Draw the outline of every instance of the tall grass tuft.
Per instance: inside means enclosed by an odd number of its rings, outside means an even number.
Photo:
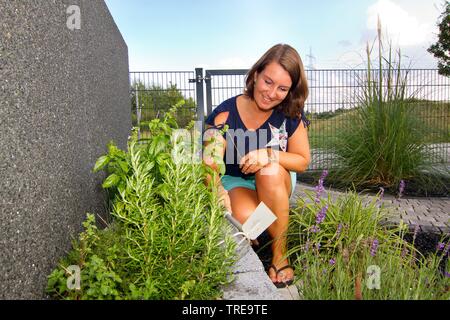
[[[378,28],[378,69],[374,69],[371,61],[371,57],[375,42],[370,47],[367,43],[367,71],[364,79],[358,79],[358,86],[362,89],[355,93],[358,103],[355,113],[349,115],[348,125],[338,132],[335,147],[340,169],[330,171],[329,179],[336,185],[342,187],[348,187],[352,185],[359,189],[367,188],[376,189],[383,187],[392,192],[397,189],[401,180],[414,180],[420,184],[423,189],[449,188],[445,184],[443,178],[448,177],[448,171],[433,167],[432,162],[438,155],[432,153],[426,149],[425,139],[431,130],[421,118],[413,111],[413,107],[408,102],[414,96],[408,96],[407,86],[409,73],[408,69],[401,69],[401,51],[397,51],[397,59],[393,59],[393,52],[391,42],[385,54],[381,33],[381,26],[379,21]]]

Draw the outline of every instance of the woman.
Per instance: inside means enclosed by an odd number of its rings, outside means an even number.
[[[307,80],[301,58],[295,49],[285,44],[278,44],[267,51],[247,73],[245,93],[222,102],[207,118],[206,123],[208,128],[221,128],[227,125],[229,129],[221,135],[216,134],[213,147],[215,157],[223,158],[226,165],[226,173],[221,177],[215,176],[215,183],[218,188],[222,203],[240,223],[244,223],[262,200],[278,218],[267,230],[273,240],[271,245],[272,255],[272,263],[268,270],[268,274],[273,283],[278,287],[291,284],[294,277],[294,269],[289,265],[286,255],[286,232],[288,227],[289,209],[289,200],[296,183],[296,173],[305,171],[310,163],[310,154],[307,130],[309,123],[304,114],[304,104],[308,94]],[[204,162],[217,171],[219,167],[205,151]],[[208,176],[208,184],[213,177]],[[210,132],[219,132],[216,130],[206,130]]]

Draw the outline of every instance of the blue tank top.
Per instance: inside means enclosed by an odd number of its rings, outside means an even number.
[[[214,109],[204,122],[216,129],[221,129],[228,124],[228,130],[222,135],[226,141],[226,149],[223,160],[226,165],[226,175],[241,177],[245,179],[254,176],[254,173],[250,174],[243,174],[238,166],[241,158],[248,153],[256,149],[271,148],[282,151],[288,151],[288,138],[293,135],[302,120],[306,128],[310,123],[302,110],[301,119],[288,117],[280,110],[274,109],[270,116],[260,127],[255,130],[248,130],[245,126],[239,114],[236,102],[238,95],[223,102]],[[214,123],[215,117],[222,112],[229,112],[226,122],[217,126]]]

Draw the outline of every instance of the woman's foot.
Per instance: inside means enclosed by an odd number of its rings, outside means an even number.
[[[275,260],[272,261],[272,265],[270,265],[268,269],[268,273],[269,277],[273,283],[277,286],[280,284],[284,286],[292,284],[294,277],[294,271],[293,267],[289,264],[287,259],[285,259],[280,262],[276,263],[275,264]]]

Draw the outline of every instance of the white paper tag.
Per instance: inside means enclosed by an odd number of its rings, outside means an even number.
[[[275,221],[277,218],[271,210],[261,201],[257,208],[255,210],[245,222],[242,226],[243,232],[252,240],[254,240]]]

